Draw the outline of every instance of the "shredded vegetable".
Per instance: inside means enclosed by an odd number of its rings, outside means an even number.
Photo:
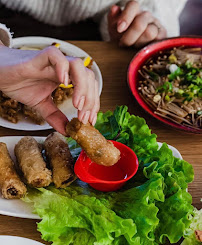
[[[150,105],[156,114],[175,122],[176,123],[191,127],[197,129],[202,129],[202,52],[202,48],[187,48],[181,47],[161,52],[156,56],[149,59],[143,67],[139,71],[142,78],[139,84],[139,90],[140,94],[146,103]]]

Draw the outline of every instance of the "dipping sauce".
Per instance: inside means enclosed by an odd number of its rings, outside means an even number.
[[[116,164],[114,165],[109,167],[100,165],[97,164],[92,162],[89,166],[88,171],[88,173],[97,178],[101,180],[114,181],[122,180],[127,178],[127,174],[125,170],[118,165],[120,164]]]
[[[119,142],[111,141],[114,145],[121,153],[120,158],[117,163],[112,166],[107,166],[99,165],[91,160],[86,154],[84,150],[82,150],[75,164],[74,169],[75,173],[80,180],[87,183],[92,187],[97,190],[105,192],[110,191],[115,191],[119,189],[130,179],[136,174],[138,167],[138,161],[137,157],[133,151],[127,146]]]

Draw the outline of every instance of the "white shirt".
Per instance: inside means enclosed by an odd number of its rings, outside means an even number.
[[[78,22],[84,20],[88,18],[95,18],[95,20],[100,22],[100,29],[102,36],[103,40],[109,41],[107,14],[110,8],[114,4],[118,4],[123,7],[130,0],[0,0],[0,2],[8,8],[14,10],[21,11],[30,15],[36,19],[45,23],[57,26],[60,26]],[[186,2],[186,0],[137,0],[140,5],[142,10],[147,10],[151,12],[155,17],[159,19],[163,26],[167,29],[167,33],[168,37],[175,36],[179,36],[179,22],[178,17]]]

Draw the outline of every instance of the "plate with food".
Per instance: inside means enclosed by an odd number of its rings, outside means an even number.
[[[202,38],[182,37],[177,38],[173,38],[158,42],[147,46],[137,53],[131,62],[128,71],[128,80],[129,88],[139,104],[150,114],[162,122],[175,128],[194,133],[202,133]]]
[[[27,191],[24,185],[21,180],[14,175],[13,183],[1,184],[2,191],[1,189],[2,194],[0,197],[0,214],[12,216],[17,217],[35,219],[40,219],[40,217],[33,213],[34,208],[31,203],[28,204],[19,199],[23,197]],[[49,152],[54,154],[54,149],[55,149],[60,137],[62,137],[55,133],[56,134],[51,134],[48,138],[44,137],[32,137],[14,136],[0,137],[0,152],[4,152],[2,162],[4,158],[10,157],[7,155],[7,149],[11,158],[16,166],[17,159],[16,161],[16,155],[14,152],[15,147],[17,146],[18,142],[20,142],[20,146],[24,151],[27,145],[29,149],[26,155],[29,155],[29,151],[32,152],[34,147],[38,151],[38,144],[50,144],[49,140],[50,141],[54,140],[55,141],[53,146],[51,146],[51,152],[49,149]],[[50,185],[51,181],[50,177],[50,173],[47,168],[43,172],[42,176],[40,179],[41,183],[40,185],[38,176],[35,184],[33,180],[27,180],[33,188],[33,184],[37,188],[41,187],[45,187],[46,185]],[[58,188],[63,188],[67,186],[67,182],[69,184],[74,181],[74,176],[68,173],[68,178],[62,180],[63,183],[66,182],[66,184],[61,185],[61,176],[55,176],[56,180],[54,185]],[[174,156],[182,160],[182,157],[178,150],[174,147],[169,145],[169,147],[172,151]],[[37,170],[37,174],[43,170],[36,166]],[[39,164],[43,163],[43,167],[45,166],[43,161],[36,160],[40,163]],[[161,147],[163,143],[158,142],[159,147]],[[44,156],[43,153],[38,152],[40,156]],[[33,175],[33,173],[27,173],[27,176]],[[61,165],[61,172],[65,169]],[[34,169],[30,169],[31,172]],[[11,178],[11,175],[7,177]],[[24,181],[22,177],[20,178]],[[25,155],[26,161],[27,159]],[[18,169],[18,167],[14,168]],[[6,172],[9,173],[9,171]]]
[[[38,113],[29,107],[24,105],[23,104],[11,99],[4,94],[0,90],[0,125],[4,127],[9,128],[20,130],[24,130],[31,131],[51,129],[52,127],[47,123],[43,119]],[[46,47],[53,45],[60,49],[63,53],[65,55],[82,58],[85,66],[92,70],[95,74],[96,79],[99,85],[99,94],[101,94],[103,84],[102,80],[102,76],[99,68],[93,58],[89,56],[86,52],[79,48],[67,42],[56,39],[44,37],[36,37],[22,37],[13,39],[13,48],[16,48],[26,50],[40,50]],[[72,103],[72,99],[73,87],[67,88],[61,84],[52,94],[53,101],[67,117],[70,120],[77,115],[77,111],[74,107]]]
[[[89,124],[84,125],[74,119],[67,124],[67,132],[71,132],[71,138],[65,138],[57,133],[53,133],[46,137],[1,137],[1,154],[0,163],[1,191],[4,197],[0,199],[0,206],[1,214],[11,215],[19,217],[42,219],[37,222],[37,228],[45,241],[53,242],[59,245],[68,244],[92,245],[97,244],[164,244],[168,240],[172,243],[178,242],[185,234],[193,219],[193,209],[191,195],[187,191],[188,183],[192,182],[194,176],[193,167],[181,157],[178,151],[164,143],[160,145],[157,141],[157,136],[153,134],[143,118],[129,114],[126,106],[120,106],[113,111],[99,112],[95,127]],[[81,152],[81,147],[86,151],[86,155],[101,165],[115,163],[114,159],[119,161],[118,153],[110,141],[115,141],[128,147],[136,154],[139,164],[137,173],[118,190],[109,192],[97,190],[81,180],[75,178],[74,167]],[[21,200],[12,200],[18,196]],[[15,169],[12,162],[15,162]],[[105,174],[108,175],[108,169]],[[88,133],[88,137],[84,136]]]
[[[21,237],[13,236],[0,235],[0,244],[5,245],[43,245],[42,243],[29,239]]]

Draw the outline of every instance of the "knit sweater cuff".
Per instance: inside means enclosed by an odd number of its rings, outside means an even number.
[[[101,20],[100,25],[100,32],[103,40],[106,41],[110,41],[110,37],[108,29],[108,20],[107,15],[108,17],[108,13],[109,12],[105,13]]]
[[[6,25],[0,23],[0,40],[5,46],[10,47],[12,46],[12,32],[11,34],[10,29],[7,28]]]

